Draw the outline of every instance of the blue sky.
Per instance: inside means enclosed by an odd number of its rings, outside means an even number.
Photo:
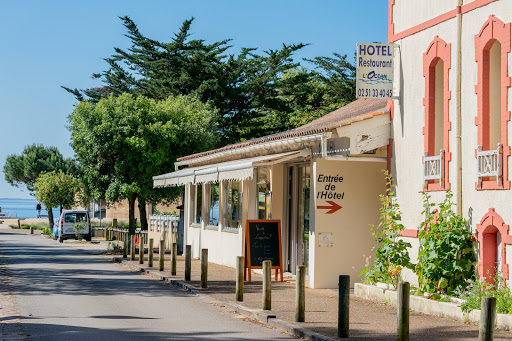
[[[20,154],[25,146],[34,143],[57,147],[66,158],[73,156],[67,124],[67,116],[71,113],[76,102],[73,96],[61,89],[61,85],[73,88],[86,88],[101,85],[90,77],[93,73],[105,70],[106,64],[102,59],[112,55],[114,47],[129,48],[129,40],[123,36],[126,32],[118,17],[128,15],[134,20],[143,34],[157,40],[168,41],[186,19],[193,17],[192,38],[201,38],[209,42],[232,38],[232,54],[242,47],[256,47],[261,50],[281,48],[282,43],[290,44],[303,42],[311,44],[297,54],[296,58],[312,58],[316,56],[328,56],[335,52],[351,55],[355,52],[357,42],[387,42],[387,0],[320,0],[310,1],[299,0],[287,1],[271,0],[245,1],[241,0],[135,1],[130,0],[86,1],[18,0],[0,2],[0,173],[0,198],[30,198],[28,191],[10,186],[4,179],[3,168],[7,155]]]

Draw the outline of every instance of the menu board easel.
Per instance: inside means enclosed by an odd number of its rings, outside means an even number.
[[[246,259],[245,264],[248,271],[248,281],[251,282],[251,269],[262,269],[262,264],[264,260],[270,260],[272,263],[272,269],[275,269],[275,280],[278,280],[278,271],[280,271],[280,281],[283,281],[282,249],[281,236],[281,227],[280,220],[248,220],[246,226]]]

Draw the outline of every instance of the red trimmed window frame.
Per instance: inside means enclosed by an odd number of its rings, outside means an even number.
[[[423,75],[425,78],[425,96],[423,100],[423,104],[425,108],[425,126],[423,127],[424,143],[424,152],[428,152],[428,156],[435,155],[440,151],[434,152],[435,138],[435,127],[432,123],[435,119],[435,67],[438,61],[442,60],[444,64],[443,73],[444,82],[443,85],[443,148],[445,152],[444,167],[444,187],[439,183],[428,183],[423,186],[423,191],[443,191],[452,187],[449,181],[449,163],[451,160],[451,153],[449,150],[449,132],[451,129],[451,123],[449,119],[449,102],[451,98],[451,92],[449,89],[449,71],[451,67],[451,44],[447,44],[444,40],[436,36],[429,45],[425,53],[423,53]]]
[[[477,135],[478,145],[485,146],[484,141],[488,141],[489,133],[488,124],[485,120],[490,116],[484,112],[489,106],[489,64],[489,52],[495,41],[499,41],[501,45],[501,101],[500,106],[501,128],[500,141],[503,146],[503,183],[500,187],[496,181],[483,179],[481,185],[475,184],[476,190],[497,190],[510,189],[510,183],[508,173],[508,158],[511,153],[510,147],[508,143],[508,131],[507,127],[510,120],[510,111],[508,111],[508,89],[511,85],[511,79],[508,75],[508,55],[511,49],[511,23],[505,24],[492,14],[482,27],[480,31],[475,37],[475,59],[478,65],[478,77],[475,92],[477,95],[477,115],[475,119],[478,133]],[[477,149],[475,149],[475,159],[476,157]]]
[[[506,261],[506,246],[512,244],[512,236],[509,235],[509,225],[506,225],[502,217],[497,213],[496,213],[494,208],[490,208],[481,220],[480,224],[476,224],[477,230],[475,237],[480,246],[480,251],[478,265],[478,270],[480,278],[485,278],[488,283],[492,284],[495,265],[495,263],[489,263],[489,260],[496,259],[497,244],[489,245],[484,242],[487,234],[495,234],[499,231],[501,235],[501,257],[502,275],[504,279],[509,280],[509,266]],[[486,275],[489,270],[490,276]]]

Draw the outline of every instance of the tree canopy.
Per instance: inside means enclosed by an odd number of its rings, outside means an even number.
[[[25,147],[23,151],[20,155],[12,154],[7,157],[4,167],[4,173],[6,181],[13,186],[18,187],[25,185],[33,196],[35,182],[41,173],[45,172],[60,171],[74,175],[78,175],[78,166],[72,159],[63,157],[56,147],[46,147],[40,144],[33,144]]]
[[[216,133],[217,112],[211,105],[203,103],[193,96],[172,96],[163,100],[157,100],[125,93],[117,97],[112,94],[100,100],[96,104],[86,101],[79,103],[69,118],[69,128],[71,132],[72,146],[83,168],[82,179],[85,188],[95,199],[105,199],[109,202],[116,202],[128,198],[130,214],[130,232],[134,232],[134,205],[136,198],[140,202],[158,202],[165,198],[171,199],[180,193],[172,188],[153,190],[152,177],[157,174],[165,173],[172,169],[175,161],[179,156],[195,153],[213,148],[219,142]]]
[[[62,209],[71,209],[75,203],[76,194],[79,192],[79,181],[70,174],[67,174],[61,171],[53,171],[48,173],[42,173],[37,179],[34,185],[36,199],[45,204],[45,206],[49,208],[54,207],[59,207],[62,214]]]
[[[229,144],[296,127],[321,116],[355,99],[354,66],[348,62],[346,57],[335,53],[333,57],[318,57],[306,62],[315,69],[309,71],[293,60],[294,53],[304,48],[306,44],[283,44],[281,48],[258,53],[256,48],[242,48],[238,54],[227,53],[232,47],[230,38],[207,44],[204,39],[191,39],[190,29],[194,19],[185,20],[180,29],[169,42],[161,42],[145,36],[131,19],[126,16],[120,18],[128,32],[126,36],[131,40],[131,47],[126,50],[115,48],[113,55],[105,59],[108,69],[92,76],[102,81],[102,86],[83,90],[64,88],[75,95],[78,100],[87,99],[94,103],[112,94],[116,96],[126,93],[141,95],[161,101],[171,95],[191,95],[218,108],[218,131],[220,136],[219,145]]]

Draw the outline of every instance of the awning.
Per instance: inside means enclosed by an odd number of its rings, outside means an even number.
[[[194,184],[203,183],[212,183],[225,180],[230,181],[240,181],[252,178],[254,174],[254,167],[284,162],[298,158],[309,156],[311,153],[309,149],[302,149],[304,150],[283,153],[256,157],[245,159],[189,168],[153,177],[154,187],[159,187],[180,186],[190,183]]]

